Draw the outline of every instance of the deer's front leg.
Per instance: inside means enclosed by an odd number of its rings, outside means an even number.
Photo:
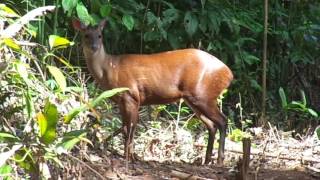
[[[134,152],[134,144],[133,140],[135,132],[139,117],[138,116],[139,103],[135,101],[132,97],[128,95],[124,95],[119,105],[120,111],[122,118],[123,123],[124,141],[124,150],[126,159],[129,160],[129,159],[133,160],[135,159],[133,154]]]

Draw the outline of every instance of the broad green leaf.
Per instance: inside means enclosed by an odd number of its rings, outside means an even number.
[[[0,132],[0,142],[2,138],[3,139],[12,139],[19,140],[19,138],[9,133],[4,132]]]
[[[94,107],[98,105],[99,103],[107,98],[111,97],[121,92],[129,90],[128,88],[118,88],[114,89],[105,91],[101,94],[89,104],[93,107]]]
[[[170,9],[172,8],[168,9],[164,11],[163,10],[163,14],[164,18],[163,17],[164,24],[169,25],[167,24],[171,24],[171,23],[179,18],[179,13],[177,9]]]
[[[19,15],[13,10],[9,7],[4,4],[0,4],[0,10],[1,10],[4,11],[4,12],[12,17],[19,17]],[[1,15],[1,11],[0,11],[0,15]]]
[[[10,165],[8,165],[4,164],[4,165],[0,167],[0,177],[4,177],[4,179],[9,176],[10,176],[13,169]]]
[[[69,124],[73,118],[77,116],[79,113],[84,111],[87,110],[87,106],[85,105],[80,105],[82,106],[73,109],[66,115],[64,117],[64,123]]]
[[[286,95],[283,88],[281,86],[279,89],[279,95],[281,99],[282,107],[283,108],[287,108],[288,104],[287,103]]]
[[[70,16],[72,11],[72,8],[73,10],[76,6],[78,2],[78,0],[62,0],[62,6],[64,10],[64,12],[68,12],[68,16]]]
[[[318,117],[318,113],[312,109],[308,108],[308,111],[312,116],[317,117]]]
[[[87,136],[87,131],[85,130],[75,130],[77,131],[72,131],[65,134],[63,137],[62,142],[57,146],[62,146],[63,148],[67,150],[71,150],[77,143],[81,141],[85,141],[92,145],[91,141],[85,138],[86,134]]]
[[[191,12],[189,11],[187,12],[186,13],[184,19],[184,23],[185,29],[189,36],[192,37],[195,32],[197,31],[198,25],[198,21],[197,17]]]
[[[102,101],[106,98],[112,97],[113,96],[119,93],[130,89],[126,88],[115,88],[117,89],[108,90],[99,95],[97,98],[89,102],[89,106],[91,107],[88,107],[88,105],[82,105],[79,107],[72,109],[68,114],[64,116],[64,123],[68,124],[69,123],[70,123],[72,119],[78,115],[80,113],[90,108],[94,108],[96,106]]]
[[[21,49],[21,47],[11,38],[5,38],[4,41],[5,44],[9,47],[14,50],[20,51]]]
[[[56,136],[56,127],[58,120],[58,112],[57,107],[48,100],[47,100],[45,105],[43,113],[38,113],[37,117],[38,123],[40,129],[40,133],[41,141],[45,143],[45,144],[49,144],[53,142],[55,140]]]
[[[82,2],[79,2],[76,7],[77,14],[81,21],[82,22],[86,25],[89,25],[90,23],[94,23],[93,20],[93,19],[90,14],[89,14],[87,9],[83,4]]]
[[[111,12],[112,8],[111,4],[105,4],[107,5],[103,5],[100,9],[100,13],[102,17],[106,17],[109,16],[110,12]]]
[[[134,23],[134,18],[130,15],[125,14],[122,18],[122,21],[123,23],[130,32],[133,28],[134,26],[135,21]]]
[[[42,113],[38,113],[37,116],[37,120],[40,132],[39,130],[39,136],[42,137],[46,132],[47,128],[48,124],[47,126],[47,120],[44,114]]]
[[[49,38],[49,45],[51,49],[56,48],[66,48],[66,47],[74,45],[74,42],[72,42],[65,38],[55,35],[50,35]]]
[[[59,86],[60,89],[63,93],[65,90],[67,85],[66,84],[66,79],[62,72],[57,67],[53,66],[48,66],[46,67],[50,70],[49,71],[56,81]]]

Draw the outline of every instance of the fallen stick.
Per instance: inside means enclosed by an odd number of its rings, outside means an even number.
[[[193,180],[204,180],[208,178],[203,178],[195,175],[183,172],[175,170],[171,170],[171,174],[170,172],[171,177],[180,178],[178,179]],[[218,177],[217,177],[213,179],[218,179]]]

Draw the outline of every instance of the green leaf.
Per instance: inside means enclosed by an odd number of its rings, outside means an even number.
[[[24,95],[26,106],[26,108],[29,120],[33,115],[34,113],[34,106],[31,94],[29,88],[25,93],[24,91]]]
[[[44,112],[42,113],[38,113],[37,116],[38,123],[40,130],[40,135],[42,142],[46,143],[44,144],[49,144],[53,142],[55,140],[56,136],[56,127],[58,120],[58,111],[56,105],[52,104],[49,100],[47,100],[44,108]]]
[[[62,0],[62,6],[64,10],[64,12],[68,12],[68,16],[70,16],[73,9],[77,6],[78,0]]]
[[[307,100],[306,99],[305,92],[302,90],[300,90],[302,101],[302,103],[305,107],[307,104]]]
[[[134,23],[134,18],[130,15],[126,14],[122,17],[122,21],[123,23],[130,32],[132,29],[133,29],[135,21]]]
[[[50,35],[49,38],[49,43],[50,49],[57,48],[66,48],[66,47],[74,45],[74,42],[72,42],[65,38],[55,35]]]
[[[88,12],[87,8],[84,6],[82,2],[79,2],[76,7],[77,14],[81,21],[82,22],[86,25],[89,25],[91,22],[93,25],[94,21],[93,18],[91,16]]]
[[[189,11],[187,12],[186,13],[184,19],[184,23],[185,29],[189,36],[192,37],[195,32],[197,31],[198,25],[198,21],[197,17],[191,12]]]
[[[47,130],[47,126],[48,126],[47,124],[47,120],[44,114],[42,113],[38,113],[36,117],[37,117],[37,120],[40,132],[39,130],[39,137],[42,137],[45,133]]]
[[[0,10],[4,11],[4,12],[12,17],[20,17],[16,12],[9,7],[4,4],[0,4]]]
[[[88,105],[82,105],[79,107],[72,109],[68,114],[64,116],[64,123],[68,124],[69,123],[70,123],[72,119],[78,115],[79,113],[84,111],[90,108],[94,108],[96,106],[102,101],[106,98],[112,97],[113,96],[119,93],[130,89],[127,88],[115,88],[117,89],[108,90],[99,95],[97,98],[89,102],[89,108]]]
[[[311,113],[309,114],[315,117],[318,117],[318,113],[312,109],[308,108],[308,112]]]
[[[287,102],[286,95],[283,88],[281,86],[279,89],[279,95],[281,99],[282,107],[283,108],[287,108],[288,104]]]
[[[0,177],[6,177],[10,176],[13,169],[10,165],[8,165],[4,164],[4,165],[0,167]]]
[[[79,113],[84,111],[87,110],[87,106],[85,105],[80,105],[82,106],[73,109],[66,115],[64,117],[64,123],[69,124],[73,118],[77,116]]]
[[[106,17],[109,16],[110,12],[111,13],[112,8],[111,4],[105,4],[107,5],[103,5],[100,9],[100,13],[102,17]]]
[[[7,139],[20,140],[19,138],[9,133],[4,132],[0,132],[0,141],[3,139]]]
[[[85,130],[75,130],[77,131],[72,131],[65,134],[63,137],[62,142],[57,146],[60,146],[67,150],[71,150],[77,143],[81,141],[85,141],[92,145],[91,141],[85,138],[86,134],[87,136],[87,131]]]
[[[129,90],[128,88],[116,88],[114,89],[105,91],[101,94],[89,104],[93,107],[94,107],[98,105],[99,103],[107,98],[111,97],[121,92]]]
[[[143,37],[144,39],[144,41],[148,42],[156,40],[159,40],[161,37],[160,33],[156,31],[152,31],[150,32],[145,32]]]
[[[57,67],[53,66],[48,66],[46,67],[50,70],[49,71],[56,81],[59,86],[60,89],[63,93],[65,90],[67,85],[66,84],[66,79],[62,72]]]
[[[319,126],[316,130],[316,133],[319,140],[320,140],[320,128]]]
[[[10,48],[14,50],[20,51],[21,49],[21,47],[11,38],[5,38],[4,41],[5,44]]]

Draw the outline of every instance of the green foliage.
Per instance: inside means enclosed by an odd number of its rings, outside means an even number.
[[[312,109],[307,107],[307,102],[306,97],[304,91],[301,90],[300,92],[301,94],[301,101],[293,101],[290,103],[287,102],[286,94],[285,93],[283,88],[281,86],[279,89],[279,94],[281,99],[282,107],[285,111],[294,111],[300,113],[302,113],[306,115],[310,115],[314,117],[318,117],[318,113]]]
[[[116,89],[108,90],[106,91],[101,94],[96,98],[91,101],[87,104],[82,105],[79,107],[73,109],[65,116],[64,117],[64,123],[70,123],[73,118],[74,118],[80,113],[91,108],[93,108],[95,107],[104,100],[124,91],[130,90],[127,88],[114,88]]]
[[[243,138],[247,137],[251,137],[251,135],[245,132],[240,130],[241,129],[234,129],[228,136],[229,139],[236,142],[241,142]]]
[[[56,138],[56,127],[58,120],[58,111],[56,106],[49,101],[47,100],[46,104],[45,105],[43,113],[39,113],[37,114],[37,118],[40,130],[39,133],[40,133],[39,136],[44,143],[47,144],[51,144]]]
[[[123,23],[129,31],[133,31],[132,30],[134,26],[134,20],[132,16],[130,15],[125,14],[122,18],[122,21]]]
[[[319,140],[320,140],[320,127],[316,128],[316,133]]]

